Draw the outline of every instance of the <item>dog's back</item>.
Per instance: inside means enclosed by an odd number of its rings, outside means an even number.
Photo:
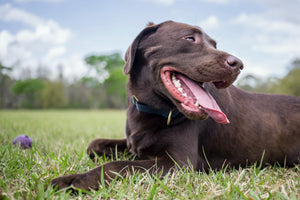
[[[200,133],[200,145],[206,147],[206,154],[211,155],[211,159],[219,166],[221,162],[225,160],[233,165],[242,165],[251,164],[259,161],[263,158],[263,164],[278,164],[291,166],[294,164],[299,164],[300,160],[300,98],[292,96],[272,94],[265,94],[246,92],[238,89],[233,86],[223,90],[215,90],[212,85],[211,93],[217,97],[216,99],[220,105],[228,115],[231,124],[225,125],[213,124],[213,120],[200,122],[202,126],[207,128]],[[201,152],[198,153],[203,156]]]

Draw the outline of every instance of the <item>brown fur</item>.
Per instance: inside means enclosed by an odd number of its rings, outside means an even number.
[[[72,185],[82,189],[98,189],[102,169],[104,173],[104,180],[109,182],[115,176],[114,171],[123,175],[133,170],[141,170],[150,169],[151,174],[155,172],[154,165],[165,174],[174,167],[173,158],[181,167],[190,163],[195,170],[207,170],[210,166],[214,169],[221,169],[224,165],[235,166],[244,166],[260,161],[264,153],[262,164],[277,164],[291,166],[299,164],[300,154],[300,99],[292,96],[250,93],[240,90],[233,86],[229,86],[236,78],[243,67],[241,61],[225,52],[220,51],[215,48],[215,42],[198,27],[172,22],[166,22],[161,24],[148,26],[139,34],[126,53],[126,63],[124,67],[124,73],[129,74],[128,91],[128,105],[126,128],[126,139],[117,140],[97,139],[91,142],[88,148],[88,153],[92,159],[95,153],[101,156],[103,153],[110,154],[116,145],[120,151],[128,150],[141,160],[131,161],[116,161],[107,163],[83,174],[77,174],[59,177],[51,181],[52,185],[62,188]],[[220,124],[209,118],[205,120],[192,120],[198,117],[184,111],[176,100],[172,97],[163,84],[158,73],[164,65],[173,65],[188,77],[199,82],[205,82],[204,86],[215,99],[220,107],[230,120],[230,124]],[[184,114],[176,124],[166,125],[167,119],[161,116],[138,111],[136,107],[131,101],[132,94],[136,96],[140,102],[158,109],[178,109]],[[186,37],[191,35],[196,38],[198,42],[194,43],[187,41]],[[228,65],[228,58],[235,60]]]

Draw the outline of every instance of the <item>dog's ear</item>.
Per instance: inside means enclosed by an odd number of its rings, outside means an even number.
[[[131,45],[126,52],[125,57],[125,63],[124,68],[123,70],[125,75],[129,74],[132,71],[134,64],[136,52],[138,48],[138,46],[140,42],[143,37],[156,31],[159,25],[155,25],[154,23],[150,22],[147,26],[135,39]]]

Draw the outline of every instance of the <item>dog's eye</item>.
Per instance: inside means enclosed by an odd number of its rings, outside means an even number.
[[[189,37],[185,37],[184,39],[191,42],[195,42],[196,41],[195,37],[191,36],[187,36]]]
[[[217,43],[213,40],[210,41],[210,42],[214,48],[217,48]]]

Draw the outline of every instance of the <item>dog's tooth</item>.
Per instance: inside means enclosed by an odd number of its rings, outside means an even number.
[[[195,106],[202,110],[204,110],[204,109],[199,103],[198,101],[197,103],[196,101]]]
[[[185,93],[182,94],[184,95],[182,96],[187,97],[187,94]]]
[[[182,87],[181,86],[180,80],[176,80],[178,79],[174,80],[173,81],[174,85],[178,88]]]
[[[172,79],[173,81],[177,80],[174,72],[172,75]]]
[[[172,76],[172,81],[174,85],[178,90],[180,92],[183,94],[183,87],[182,89],[180,80],[177,79],[175,75],[175,73],[173,73]],[[184,94],[184,96],[187,96],[187,94]]]
[[[172,76],[172,81],[175,82],[176,82],[177,79],[176,78],[174,74]]]

